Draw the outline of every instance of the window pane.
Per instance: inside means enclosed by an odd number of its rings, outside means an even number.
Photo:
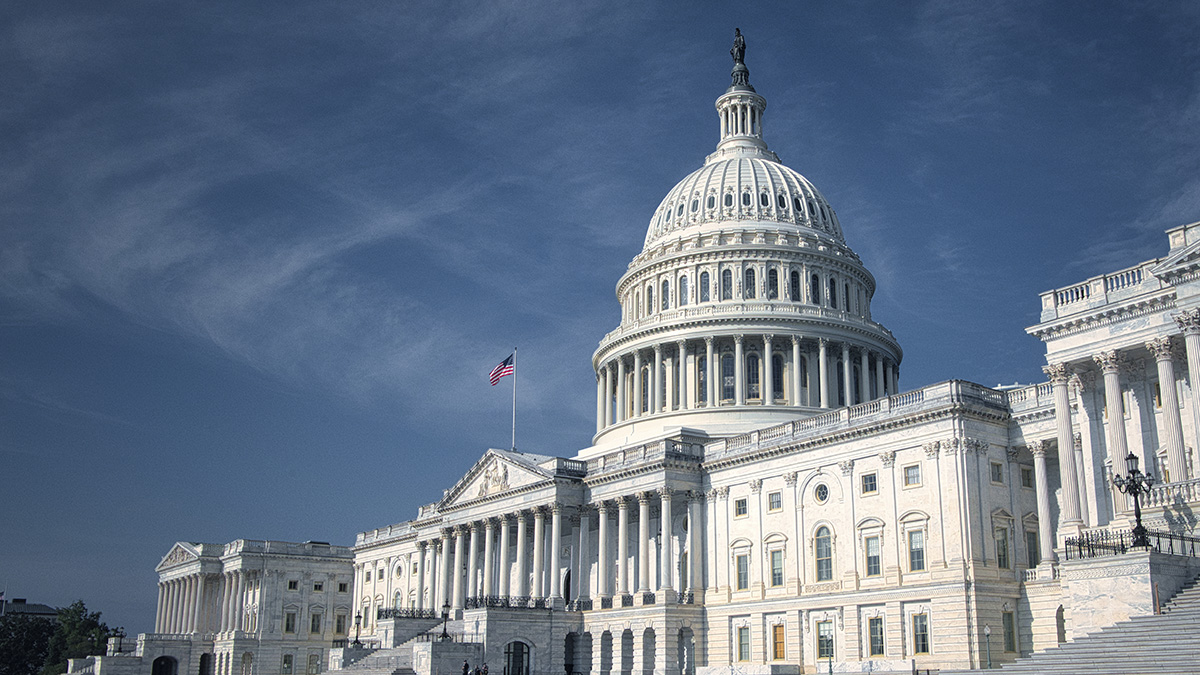
[[[780,492],[773,492],[768,494],[769,508],[771,510],[778,510],[782,508],[782,498]]]
[[[1013,612],[1002,612],[1003,636],[1004,652],[1017,652],[1015,622]]]
[[[877,492],[877,476],[873,473],[869,474],[865,474],[861,477],[862,491],[864,494]]]
[[[771,552],[771,585],[774,587],[782,586],[784,582],[783,559],[783,550],[775,550]]]
[[[750,658],[750,648],[749,627],[742,626],[737,628],[738,654],[738,661],[748,661]]]
[[[818,653],[818,658],[823,659],[834,659],[834,644],[833,625],[831,621],[822,621],[817,623]]]
[[[686,276],[680,277],[679,286],[679,294],[678,305],[683,306],[688,305],[688,280]]]
[[[736,556],[737,574],[737,590],[744,590],[748,589],[748,579],[749,557],[746,553]]]
[[[732,299],[732,271],[727,269],[722,271],[721,300],[728,300]]]
[[[743,297],[751,299],[756,298],[756,284],[755,271],[752,269],[747,269],[744,273],[744,290]]]
[[[786,659],[785,636],[785,628],[783,624],[776,624],[772,626],[773,644],[773,659],[778,660]]]
[[[916,530],[908,533],[909,545],[910,571],[923,571],[925,568],[925,542],[923,530]]]
[[[870,645],[869,650],[870,656],[885,656],[884,628],[883,617],[872,617],[868,619],[869,629],[869,639]]]
[[[1010,568],[1008,533],[1007,528],[1002,527],[996,529],[995,534],[997,566],[1004,569]]]
[[[1028,567],[1033,568],[1037,566],[1040,562],[1040,548],[1039,535],[1037,531],[1026,531],[1026,540]]]
[[[710,292],[709,288],[710,284],[710,277],[708,272],[702,272],[700,278],[700,302],[706,302],[710,301]]]
[[[817,532],[815,544],[817,581],[828,581],[832,579],[832,556],[831,537],[828,528],[821,527]]]
[[[880,539],[877,535],[865,538],[866,566],[866,572],[868,576],[876,576],[881,574],[881,550]]]
[[[768,270],[768,299],[778,299],[778,272],[774,269]]]
[[[924,614],[917,614],[912,616],[914,653],[921,654],[929,653],[928,617]]]

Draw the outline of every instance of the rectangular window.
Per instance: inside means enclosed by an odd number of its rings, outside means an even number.
[[[348,582],[338,582],[338,593],[344,593],[348,592]]]
[[[864,539],[864,544],[866,560],[866,576],[877,576],[881,574],[881,542],[879,536],[871,536]]]
[[[317,635],[321,634],[322,620],[322,615],[318,613],[313,613],[310,617],[310,634]]]
[[[919,464],[916,464],[904,467],[903,473],[904,487],[917,486],[921,484],[921,472]]]
[[[868,619],[869,639],[869,655],[873,657],[885,655],[884,628],[884,622],[883,617],[871,617]]]
[[[292,591],[298,590],[298,580],[289,580],[287,583],[287,590]]]
[[[282,657],[281,671],[282,675],[290,675],[293,673],[294,663],[294,656],[290,654],[284,654]]]
[[[996,558],[998,567],[1002,569],[1009,569],[1011,565],[1009,554],[1009,540],[1008,529],[1005,527],[1000,527],[995,529]]]
[[[1003,647],[1005,652],[1017,652],[1017,647],[1015,621],[1014,613],[1010,611],[1002,612],[1003,638]]]
[[[990,462],[990,472],[991,482],[995,484],[1004,484],[1004,465],[998,462]]]
[[[735,500],[735,517],[743,517],[747,515],[748,511],[748,500],[745,498],[740,498]]]
[[[861,490],[863,494],[869,494],[876,493],[878,489],[877,476],[875,473],[870,473],[861,475]]]
[[[1035,487],[1034,482],[1034,472],[1032,468],[1026,467],[1021,467],[1021,483],[1022,487],[1032,489]]]
[[[322,592],[323,590],[323,582],[314,582],[313,587],[313,591],[316,592]]]
[[[834,640],[833,625],[832,621],[818,621],[817,626],[818,659],[833,659],[835,655],[834,652]]]
[[[771,587],[781,587],[784,582],[784,551],[780,549],[770,551],[771,575]]]
[[[740,554],[736,556],[736,590],[748,590],[749,558],[749,554]]]
[[[749,628],[746,626],[741,626],[737,628],[737,635],[738,661],[750,661],[750,639]]]
[[[348,626],[348,616],[345,614],[337,614],[335,617],[335,634],[340,635],[346,635]]]
[[[928,618],[926,614],[914,614],[912,618],[913,642],[913,650],[914,654],[929,654],[930,648],[928,626]]]
[[[296,612],[286,612],[284,620],[284,632],[287,633],[292,634],[296,633],[297,616]]]
[[[1040,562],[1040,545],[1038,532],[1033,530],[1026,530],[1026,539],[1027,559],[1029,568],[1035,568]]]
[[[778,511],[782,509],[782,496],[780,492],[773,492],[768,494],[768,507],[770,511]]]
[[[372,577],[372,574],[370,570],[369,570],[365,572],[365,580],[366,582],[370,582]],[[290,584],[292,582],[289,582],[289,586]]]
[[[925,534],[923,530],[915,530],[908,533],[909,564],[909,570],[914,572],[925,570],[926,565],[925,558]]]
[[[776,624],[772,626],[772,656],[773,660],[782,660],[786,659],[786,651],[785,626],[782,624]]]
[[[308,659],[307,675],[318,675],[321,671],[321,659],[320,654],[309,654]]]

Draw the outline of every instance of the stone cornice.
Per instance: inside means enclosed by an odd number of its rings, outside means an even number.
[[[1044,341],[1078,334],[1095,328],[1112,325],[1119,322],[1169,310],[1175,307],[1175,288],[1168,288],[1157,291],[1154,295],[1140,297],[1134,301],[1113,305],[1103,305],[1091,311],[1026,328],[1026,332]]]

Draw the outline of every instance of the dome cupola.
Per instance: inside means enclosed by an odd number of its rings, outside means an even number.
[[[623,313],[620,326],[603,338],[592,360],[597,374],[597,432],[593,442],[598,448],[645,441],[685,428],[704,429],[709,435],[722,436],[822,414],[829,409],[868,401],[896,392],[901,349],[889,330],[871,320],[870,304],[876,281],[845,242],[835,211],[809,180],[782,164],[763,139],[765,100],[750,83],[742,34],[734,32],[732,83],[716,102],[720,135],[716,149],[701,167],[674,186],[654,211],[642,248],[616,286]]]

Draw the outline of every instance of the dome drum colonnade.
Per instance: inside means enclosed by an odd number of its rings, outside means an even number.
[[[620,607],[655,603],[645,593],[662,593],[661,602],[670,602],[677,586],[686,585],[688,595],[700,590],[702,556],[690,556],[686,580],[678,578],[673,545],[661,546],[662,542],[674,542],[675,503],[685,503],[688,523],[700,523],[703,494],[695,491],[679,492],[668,486],[577,506],[554,503],[443,528],[438,538],[417,540],[415,557],[417,584],[414,608],[437,610],[447,603],[454,612],[481,606],[522,607],[562,607],[567,595],[582,603],[599,598],[599,608],[611,608],[614,596],[623,598]],[[564,539],[563,517],[569,513],[578,519],[578,554],[568,568],[557,553]],[[700,549],[701,527],[687,526],[687,543],[680,546],[681,554]],[[637,501],[637,539],[632,541],[630,510]],[[589,591],[590,567],[597,564],[595,595]],[[654,502],[658,505],[659,532],[651,531]],[[569,568],[574,567],[570,589],[562,587]],[[649,563],[656,555],[659,567],[655,576]],[[589,551],[593,533],[597,540],[596,552]],[[593,514],[596,518],[596,530],[591,529]]]
[[[737,59],[732,73],[733,85],[716,101],[722,139],[702,167],[678,183],[666,196],[650,221],[643,249],[616,287],[622,310],[622,325],[603,339],[593,358],[597,381],[595,444],[617,439],[628,443],[666,427],[665,413],[719,412],[744,429],[780,421],[764,412],[779,406],[801,414],[874,400],[897,392],[901,349],[889,330],[871,320],[870,301],[875,289],[874,278],[846,243],[834,209],[807,179],[782,164],[761,138],[766,100],[752,89],[745,64]],[[663,424],[635,429],[629,422],[656,415]]]

